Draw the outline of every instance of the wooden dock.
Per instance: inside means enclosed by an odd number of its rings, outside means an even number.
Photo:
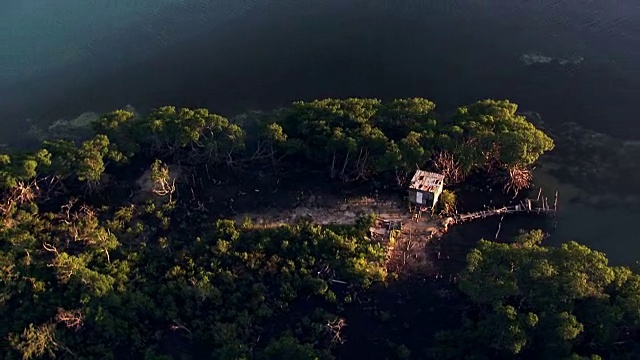
[[[541,198],[539,193],[537,201],[541,202],[539,206],[534,206],[532,200],[526,199],[518,204],[474,212],[463,214],[452,216],[450,223],[461,223],[478,219],[481,219],[492,216],[510,214],[535,214],[546,215],[550,214],[555,215],[557,208],[557,199],[558,193],[556,192],[553,207],[549,206],[548,199],[545,197]]]

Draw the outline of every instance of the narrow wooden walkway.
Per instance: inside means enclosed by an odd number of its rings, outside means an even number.
[[[489,209],[475,212],[457,215],[452,218],[452,223],[461,223],[465,222],[497,215],[512,214],[525,213],[545,215],[548,214],[555,214],[557,206],[557,191],[556,193],[556,199],[552,207],[550,207],[546,198],[542,198],[541,205],[542,206],[536,207],[532,205],[532,200],[528,199],[522,201],[518,204],[499,208]]]

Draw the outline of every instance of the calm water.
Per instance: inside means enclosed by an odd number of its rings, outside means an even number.
[[[1,142],[10,140],[26,128],[25,118],[43,124],[62,117],[73,117],[85,111],[105,111],[131,104],[141,109],[167,104],[205,106],[227,115],[254,109],[275,107],[296,100],[323,97],[369,96],[381,98],[420,96],[432,99],[444,110],[485,97],[508,97],[521,105],[521,109],[538,111],[549,124],[573,121],[601,132],[629,139],[640,139],[636,105],[640,95],[640,2],[633,0],[598,1],[594,0],[405,0],[217,0],[16,0],[0,2],[0,100]],[[580,64],[524,66],[519,57],[530,52],[558,59],[584,58]],[[611,250],[611,241],[588,240]],[[579,235],[595,236],[584,223]],[[631,228],[616,237],[632,236]],[[599,216],[583,210],[579,216]]]
[[[16,127],[28,117],[40,122],[89,110],[102,111],[129,104],[143,108],[167,103],[195,106],[208,106],[222,113],[242,112],[248,108],[271,108],[294,100],[328,96],[374,96],[384,98],[403,96],[426,96],[445,108],[484,97],[510,97],[525,108],[540,111],[549,122],[576,121],[598,130],[626,137],[640,138],[640,129],[635,120],[635,102],[640,93],[640,3],[633,0],[600,1],[570,0],[509,1],[487,0],[408,0],[404,1],[284,0],[141,0],[135,1],[91,0],[17,0],[0,4],[0,93],[3,121]],[[582,64],[562,68],[543,66],[527,67],[518,58],[531,51],[555,58],[584,57]]]

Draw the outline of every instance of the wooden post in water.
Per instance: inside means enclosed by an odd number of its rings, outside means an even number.
[[[499,222],[497,231],[495,235],[495,240],[497,241],[501,228],[502,222],[504,218],[504,215],[503,215],[500,220],[500,222]]]
[[[555,193],[554,208],[554,214],[556,213],[557,209],[558,194],[558,190],[557,189]]]

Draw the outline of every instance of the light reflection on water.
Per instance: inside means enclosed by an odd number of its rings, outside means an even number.
[[[88,57],[95,59],[95,53],[100,54],[103,47],[114,47],[114,40],[129,42],[147,48],[158,48],[192,35],[205,27],[234,19],[252,8],[258,3],[264,3],[269,0],[208,1],[204,0],[139,0],[133,1],[109,0],[17,0],[4,3],[0,17],[0,34],[3,34],[3,56],[0,60],[0,79],[11,79],[68,64]],[[131,31],[126,39],[122,37],[124,31]]]
[[[423,96],[433,98],[443,108],[484,97],[509,97],[555,121],[574,121],[629,137],[624,118],[630,114],[631,95],[640,95],[639,46],[640,28],[640,3],[628,0],[605,4],[595,1],[407,0],[403,1],[325,0],[141,0],[137,1],[89,0],[18,0],[5,3],[0,18],[0,38],[4,44],[0,61],[0,79],[5,82],[36,76],[34,84],[54,68],[74,64],[74,69],[55,79],[57,91],[77,98],[67,104],[51,97],[51,91],[30,92],[27,80],[19,91],[5,91],[12,101],[5,100],[4,108],[29,99],[28,106],[5,110],[15,118],[46,115],[68,116],[88,110],[102,110],[132,103],[141,107],[156,106],[166,101],[195,106],[211,106],[220,111],[242,112],[246,106],[273,107],[300,98],[328,96]],[[559,59],[585,58],[581,66],[560,70],[523,68],[520,57],[528,52]],[[601,125],[603,114],[612,117],[607,129]],[[115,85],[129,81],[128,92]],[[159,68],[173,74],[156,74]],[[640,139],[640,129],[630,134]],[[52,111],[34,111],[40,106]]]

